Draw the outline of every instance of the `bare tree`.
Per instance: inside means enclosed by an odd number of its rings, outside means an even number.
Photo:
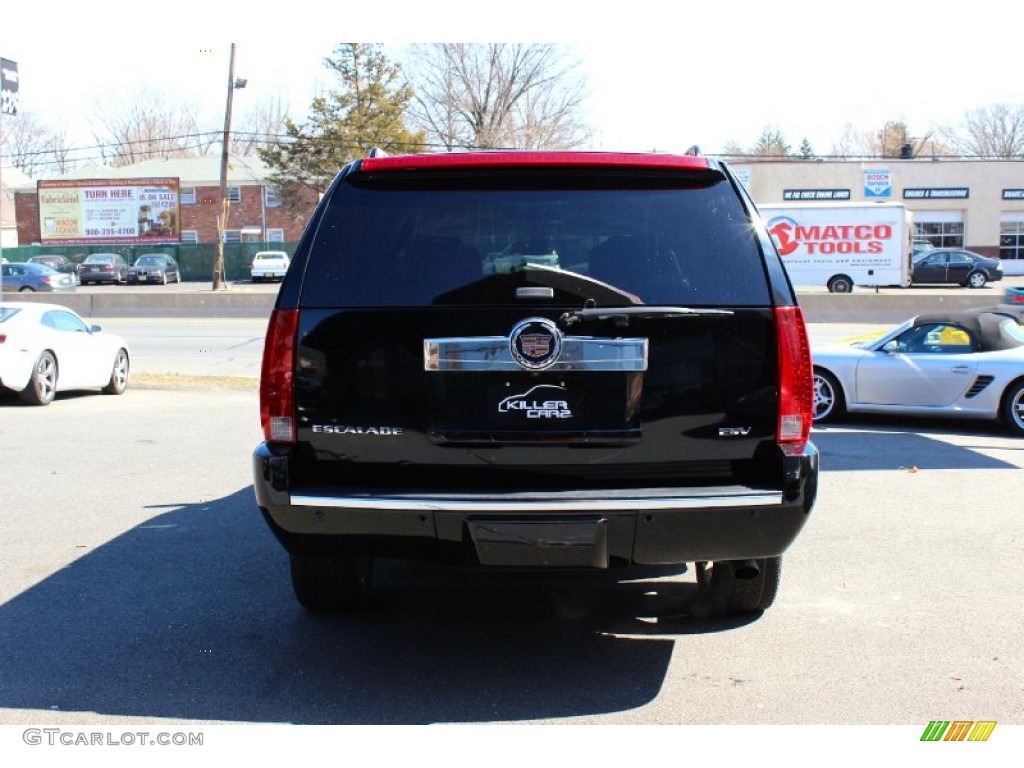
[[[286,135],[286,126],[289,112],[278,95],[257,102],[242,114],[235,124],[235,128],[232,132],[232,151],[241,155],[255,154],[256,150],[271,147]]]
[[[962,129],[958,130],[946,128],[943,134],[958,153],[986,157],[1009,158],[1024,156],[1024,104],[1009,104],[999,103],[970,110],[965,113]]]
[[[3,143],[2,153],[5,162],[20,169],[30,178],[37,178],[42,174],[53,170],[56,158],[54,153],[57,146],[63,143],[63,135],[43,123],[34,112],[20,111],[17,116],[4,120]]]
[[[98,127],[94,128],[94,135],[101,148],[102,159],[116,166],[132,164],[155,157],[181,157],[206,155],[221,138],[215,125],[201,126],[196,108],[148,89],[120,101],[109,98],[98,108],[95,119]]]
[[[832,153],[839,158],[871,157],[876,158],[901,158],[908,159],[920,156],[942,156],[951,154],[950,148],[936,137],[936,130],[930,129],[921,136],[913,136],[906,122],[900,119],[887,120],[881,128],[864,130],[857,129],[851,124],[847,124],[839,141],[833,144]]]
[[[413,46],[411,70],[416,96],[411,116],[427,132],[428,140],[438,143],[446,149],[475,148],[565,149],[579,146],[589,138],[589,132],[582,118],[582,106],[586,91],[586,82],[578,62],[555,44],[487,43],[438,43]]]

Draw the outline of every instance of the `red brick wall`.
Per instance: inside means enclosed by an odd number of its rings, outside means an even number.
[[[241,201],[229,205],[227,229],[234,230],[251,227],[262,228],[264,220],[266,229],[283,229],[285,242],[298,241],[308,216],[312,213],[315,201],[299,214],[294,213],[286,206],[262,208],[262,186],[241,186]],[[181,205],[181,230],[196,230],[200,242],[217,242],[217,223],[220,212],[219,186],[196,187],[196,203],[192,205]]]

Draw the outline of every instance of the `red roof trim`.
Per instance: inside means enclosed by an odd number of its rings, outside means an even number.
[[[368,158],[361,161],[360,171],[378,171],[478,167],[517,166],[559,166],[566,167],[609,166],[693,170],[708,170],[709,164],[705,157],[685,155],[594,152],[574,152],[503,151],[495,152],[442,153]]]

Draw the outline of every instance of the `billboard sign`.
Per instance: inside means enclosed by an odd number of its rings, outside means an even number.
[[[18,114],[18,102],[19,80],[17,63],[9,60],[0,58],[0,113],[14,116]]]
[[[41,242],[52,244],[149,244],[178,243],[180,238],[179,181],[176,177],[141,179],[65,180],[39,181],[37,185]]]

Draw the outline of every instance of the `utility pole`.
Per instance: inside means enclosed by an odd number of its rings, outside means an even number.
[[[218,238],[215,262],[213,271],[212,290],[220,290],[223,277],[225,236],[229,206],[227,194],[227,177],[230,146],[230,135],[233,95],[236,84],[234,73],[235,53],[235,44],[231,42],[227,97],[222,148],[222,154],[220,170],[220,203],[221,207],[218,222]]]

